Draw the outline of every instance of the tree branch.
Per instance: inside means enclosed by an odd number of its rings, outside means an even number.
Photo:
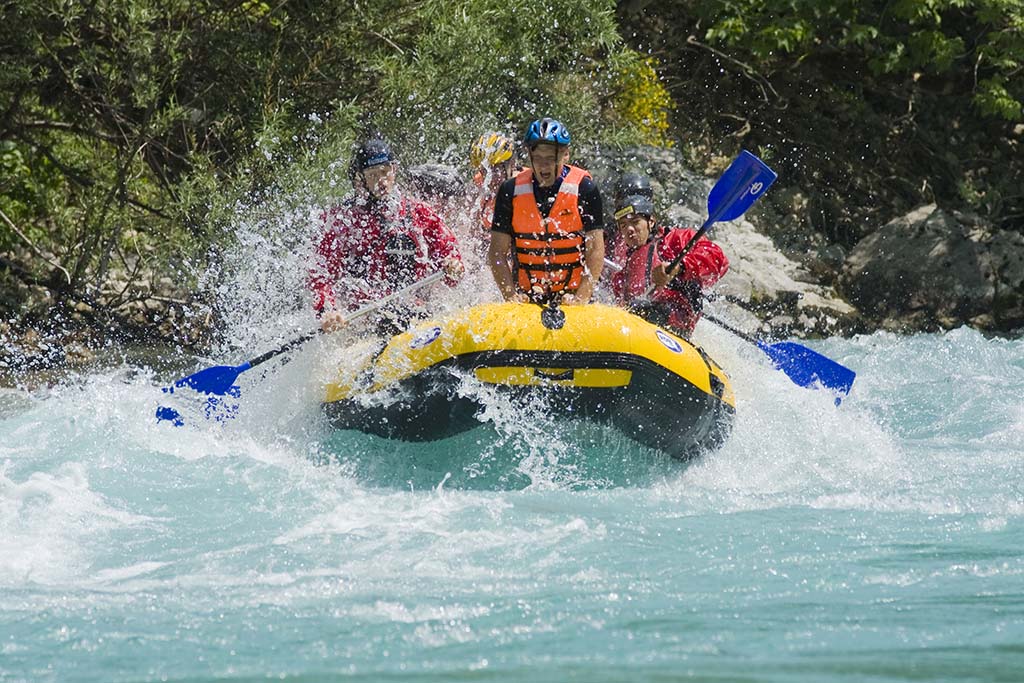
[[[75,133],[99,139],[110,142],[120,142],[120,138],[110,134],[98,131],[88,129],[69,123],[58,121],[36,120],[22,123],[19,127],[23,129],[36,129],[59,130]]]
[[[52,267],[62,272],[67,280],[69,286],[72,282],[71,276],[66,269],[59,264],[52,261],[44,255],[42,251],[18,228],[2,210],[0,210],[0,217],[29,247],[38,257]]]
[[[697,40],[695,36],[691,35],[687,38],[687,44],[707,50],[718,57],[739,66],[743,75],[758,85],[762,92],[762,96],[765,102],[770,102],[766,89],[771,91],[776,100],[782,99],[778,93],[767,79],[761,75],[748,65],[716,49]]]

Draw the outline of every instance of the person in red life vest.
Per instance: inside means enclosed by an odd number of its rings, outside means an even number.
[[[728,260],[719,246],[705,237],[699,239],[672,272],[666,269],[698,232],[693,228],[663,228],[656,225],[652,199],[641,194],[623,198],[617,203],[615,216],[620,234],[629,253],[622,268],[612,279],[612,288],[618,303],[648,321],[671,330],[688,339],[702,312],[703,290],[717,282],[728,270]],[[645,294],[652,283],[655,287],[648,298]]]
[[[524,139],[531,166],[502,184],[496,196],[488,261],[497,286],[506,300],[518,302],[580,304],[588,303],[603,266],[604,253],[602,204],[598,188],[587,171],[568,164],[570,134],[563,124],[551,118],[543,118],[530,124]]]
[[[653,189],[649,178],[641,173],[628,171],[621,174],[614,186],[613,207],[621,206],[626,197],[639,196],[645,197],[653,201]],[[611,253],[610,259],[616,263],[624,263],[629,251],[619,231],[614,215],[606,216],[605,243],[607,253]]]
[[[454,287],[462,276],[464,268],[454,235],[429,205],[406,196],[395,186],[396,161],[391,149],[383,140],[372,138],[363,143],[355,152],[349,170],[354,192],[339,205],[321,214],[325,229],[316,249],[316,264],[310,273],[309,284],[314,300],[314,307],[321,321],[321,329],[329,333],[345,326],[345,310],[351,311],[413,283],[438,270],[446,272],[445,283]],[[397,329],[382,327],[381,332],[400,332],[401,320]]]
[[[500,132],[489,132],[480,136],[471,147],[469,156],[470,164],[474,171],[473,182],[477,190],[474,207],[475,221],[489,232],[491,228],[496,195],[500,185],[523,169],[516,167],[514,142]]]

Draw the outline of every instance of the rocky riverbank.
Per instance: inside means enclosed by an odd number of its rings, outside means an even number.
[[[863,333],[881,329],[907,333],[969,326],[995,334],[1017,334],[1024,326],[1024,235],[997,229],[976,217],[929,204],[865,230],[866,235],[850,251],[830,242],[813,227],[800,191],[780,182],[740,220],[716,225],[711,234],[730,257],[731,271],[714,290],[719,301],[736,303],[735,316],[751,331],[778,337],[817,337]],[[211,338],[216,314],[197,293],[183,289],[161,273],[112,273],[85,295],[63,296],[58,272],[34,280],[18,270],[28,254],[3,253],[0,282],[8,312],[0,322],[0,373],[43,367],[76,366],[92,362],[98,349],[118,344],[160,344],[202,351]],[[706,216],[706,197],[716,178],[730,161],[724,157],[699,173],[687,168],[676,151],[645,147],[585,159],[610,202],[614,180],[622,170],[638,170],[652,177],[664,224],[699,225]],[[458,171],[450,168],[447,178],[458,178]]]
[[[865,236],[848,251],[813,227],[808,204],[799,188],[789,187],[782,180],[740,220],[717,225],[710,234],[730,256],[731,270],[716,288],[716,292],[749,304],[763,332],[780,337],[814,337],[866,333],[881,329],[903,333],[932,332],[966,326],[997,334],[1019,334],[1024,327],[1024,234],[998,229],[978,217],[929,204],[864,230]],[[595,175],[609,191],[618,172],[631,169],[646,173],[655,181],[656,203],[662,210],[663,223],[698,226],[706,217],[706,198],[715,178],[731,160],[719,159],[701,174],[688,169],[674,150],[643,147],[593,163]]]
[[[27,252],[0,253],[0,286],[5,310],[0,318],[0,379],[14,380],[21,371],[88,366],[110,349],[119,347],[158,346],[200,350],[209,341],[214,314],[201,295],[181,287],[170,276],[138,268],[133,275],[120,271],[112,271],[99,283],[79,291],[68,291],[63,273],[57,270],[42,278],[31,276],[25,264],[31,262]]]

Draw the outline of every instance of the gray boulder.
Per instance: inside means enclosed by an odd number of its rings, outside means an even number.
[[[840,283],[849,300],[867,317],[890,329],[909,330],[951,328],[966,324],[981,329],[1009,331],[1024,324],[1024,235],[997,229],[977,216],[945,211],[931,203],[890,222],[861,240],[847,256]]]

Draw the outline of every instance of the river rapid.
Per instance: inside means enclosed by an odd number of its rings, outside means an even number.
[[[886,333],[808,344],[858,372],[852,393],[838,408],[829,393],[795,386],[754,347],[705,322],[696,339],[730,374],[738,397],[735,430],[725,445],[687,466],[643,449],[604,428],[519,414],[497,396],[486,397],[480,428],[449,440],[411,445],[329,428],[317,409],[323,368],[359,355],[336,340],[316,340],[279,363],[245,373],[238,417],[222,423],[195,419],[178,429],[153,418],[173,371],[128,360],[51,384],[0,389],[0,681],[414,680],[419,681],[663,681],[680,679],[766,681],[1016,681],[1024,667],[1024,341],[984,337],[971,330],[901,337]]]

